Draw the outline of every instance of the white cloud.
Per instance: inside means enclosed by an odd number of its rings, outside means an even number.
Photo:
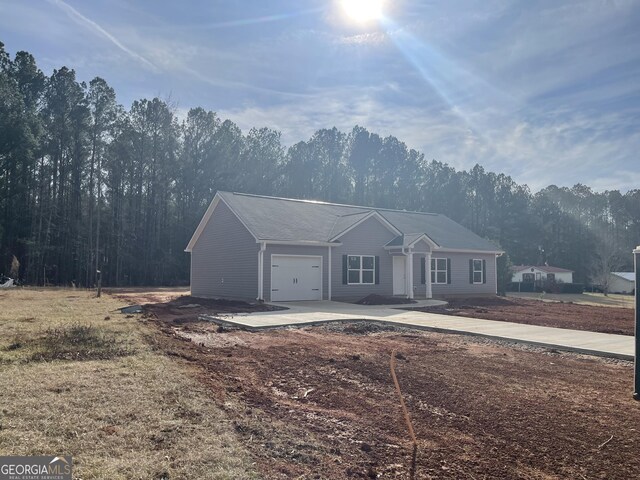
[[[245,130],[257,125],[280,129],[287,145],[308,138],[319,128],[337,127],[348,132],[356,123],[384,135],[393,135],[430,157],[464,169],[479,163],[490,170],[506,173],[536,189],[552,183],[569,186],[579,181],[600,188],[634,188],[640,184],[633,170],[640,147],[636,121],[639,117],[640,33],[634,26],[640,16],[637,0],[570,0],[559,3],[531,3],[488,0],[480,6],[467,0],[434,3],[405,0],[390,3],[388,28],[356,29],[338,22],[325,1],[309,5],[327,9],[324,15],[303,14],[299,2],[280,7],[293,15],[282,19],[262,5],[254,10],[226,2],[201,4],[202,18],[172,18],[180,8],[160,4],[150,7],[123,1],[77,4],[81,13],[63,0],[48,0],[49,8],[27,0],[4,8],[0,20],[0,28],[42,43],[45,54],[33,51],[40,63],[76,67],[85,80],[97,74],[114,83],[120,99],[169,93],[185,108],[201,105],[235,121]]]
[[[366,33],[342,36],[338,38],[338,42],[341,43],[351,45],[378,45],[383,43],[388,40],[387,35],[383,32],[370,32]]]
[[[157,70],[156,66],[144,57],[125,45],[113,35],[104,28],[94,21],[83,15],[74,8],[62,0],[47,0],[52,4],[63,10],[69,17],[78,23],[86,27],[90,30],[108,40],[119,49],[143,64],[147,67],[155,71]]]
[[[267,126],[282,131],[284,144],[290,145],[301,140],[306,140],[318,129],[335,127],[348,132],[356,123],[384,136],[393,135],[425,154],[426,158],[445,162],[459,169],[469,169],[477,162],[489,170],[510,175],[520,183],[526,183],[535,191],[550,184],[571,186],[578,182],[590,184],[599,189],[635,189],[640,173],[624,174],[624,161],[640,149],[640,133],[621,140],[610,136],[607,131],[625,123],[627,119],[616,114],[595,118],[580,115],[559,119],[553,117],[534,123],[523,120],[512,122],[491,124],[491,116],[476,121],[487,126],[483,132],[473,131],[452,112],[430,111],[410,106],[400,107],[387,105],[376,99],[381,90],[372,89],[366,91],[346,90],[326,92],[296,103],[283,103],[269,107],[253,105],[218,112],[222,118],[228,118],[235,122],[245,131],[254,126]]]

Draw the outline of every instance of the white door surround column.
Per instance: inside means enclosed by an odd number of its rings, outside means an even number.
[[[426,295],[427,300],[432,298],[431,270],[431,252],[427,252],[425,256],[425,273]]]
[[[407,283],[407,299],[414,299],[413,280],[413,253],[411,249],[410,250],[406,257],[408,266],[406,271]]]

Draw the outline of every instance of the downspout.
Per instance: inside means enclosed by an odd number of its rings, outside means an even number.
[[[328,296],[328,300],[331,301],[332,297],[332,247],[328,245]]]
[[[431,272],[431,262],[432,252],[430,246],[430,251],[426,253],[425,258],[425,278],[426,290],[425,294],[427,299],[431,299],[433,295],[432,293]]]
[[[257,301],[264,301],[264,252],[266,249],[266,242],[260,242],[260,248],[258,252],[258,296]]]
[[[193,249],[190,253],[189,251],[190,257],[190,295],[193,296]]]

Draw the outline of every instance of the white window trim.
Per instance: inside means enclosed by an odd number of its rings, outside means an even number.
[[[430,269],[433,278],[431,282],[433,284],[448,284],[448,275],[447,262],[447,258],[441,257],[435,257],[431,259],[435,266],[435,268]],[[437,282],[438,277],[437,272],[444,272],[445,276],[445,282]],[[444,260],[445,264],[444,270],[437,268],[438,260]]]
[[[482,259],[472,259],[473,269],[473,284],[483,284],[484,271],[483,270],[483,264]],[[476,282],[475,279],[475,275],[476,273],[480,273],[480,281]],[[476,261],[480,262],[480,269],[478,270],[475,269],[475,263]]]
[[[347,285],[375,285],[375,255],[357,255],[347,254]],[[355,269],[349,268],[349,257],[360,257],[360,269]],[[360,282],[349,282],[349,271],[359,271],[359,276]],[[373,269],[367,269],[363,268],[363,258],[368,257],[373,259]],[[363,282],[362,280],[364,271],[370,271],[373,273],[372,282]]]

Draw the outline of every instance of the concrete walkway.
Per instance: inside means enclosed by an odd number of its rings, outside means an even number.
[[[628,336],[564,329],[471,318],[402,310],[395,306],[366,306],[330,301],[315,301],[311,302],[296,302],[274,303],[288,308],[288,310],[224,316],[216,317],[226,323],[252,330],[258,330],[278,327],[312,325],[333,321],[356,320],[366,320],[432,331],[480,336],[554,348],[560,350],[622,359],[633,360],[634,350],[634,337]]]

